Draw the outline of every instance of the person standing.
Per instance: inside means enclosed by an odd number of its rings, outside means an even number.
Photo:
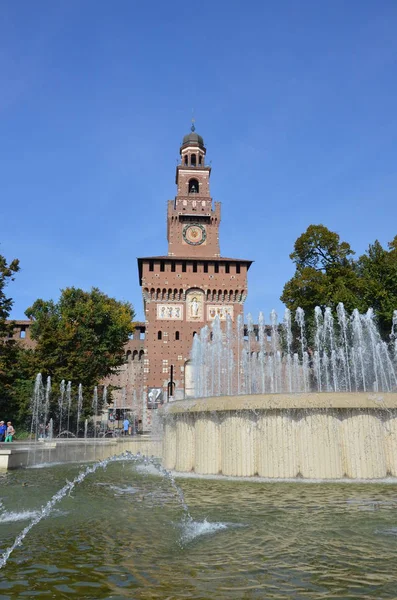
[[[11,421],[7,422],[7,428],[5,442],[12,442],[12,439],[15,434],[15,431],[13,427]]]
[[[129,425],[129,421],[127,417],[126,417],[123,422],[124,436],[126,436],[128,435]]]
[[[0,421],[0,442],[4,442],[6,434],[7,428],[7,427],[4,422],[5,421]]]

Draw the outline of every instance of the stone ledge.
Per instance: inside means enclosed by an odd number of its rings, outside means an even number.
[[[202,412],[225,411],[297,409],[361,409],[386,410],[397,408],[397,392],[384,393],[346,392],[325,392],[321,393],[281,394],[265,394],[211,397],[196,399],[176,401],[166,405],[160,410],[160,414],[166,418],[169,415],[184,413],[197,413]]]

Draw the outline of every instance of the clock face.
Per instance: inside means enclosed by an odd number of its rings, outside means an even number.
[[[203,243],[206,239],[206,231],[204,226],[200,224],[192,224],[186,226],[183,230],[183,238],[188,244],[193,245],[199,245]]]

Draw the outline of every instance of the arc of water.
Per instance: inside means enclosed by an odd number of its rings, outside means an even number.
[[[16,537],[13,544],[4,552],[0,558],[0,569],[5,566],[10,556],[16,548],[20,546],[31,529],[45,518],[49,516],[55,506],[69,493],[89,475],[94,473],[101,468],[106,468],[111,462],[126,461],[142,461],[148,464],[154,465],[157,469],[170,483],[174,489],[183,508],[186,517],[190,522],[192,519],[182,491],[176,483],[170,472],[159,465],[152,459],[139,453],[135,454],[127,451],[122,454],[110,457],[94,464],[78,474],[72,481],[66,483],[41,509],[28,525]]]
[[[65,380],[62,380],[60,384],[60,393],[58,401],[59,415],[59,433],[61,433],[62,429],[63,406],[64,402],[65,394],[66,391]]]
[[[82,384],[80,383],[78,387],[78,393],[77,412],[77,416],[76,433],[76,437],[78,437],[79,430],[79,426],[83,404],[83,395]]]
[[[343,303],[339,303],[337,307],[337,311],[338,321],[341,333],[342,339],[344,359],[344,363],[346,367],[347,387],[348,391],[351,391],[352,387],[351,384],[350,361],[349,353],[348,334],[348,321]]]
[[[284,314],[283,322],[283,326],[285,334],[287,354],[286,361],[287,359],[287,372],[289,392],[291,393],[293,392],[292,373],[292,345],[293,339],[292,332],[291,315],[291,311],[286,307]]]
[[[70,415],[72,398],[71,383],[71,381],[68,381],[66,389],[66,393],[67,411],[67,426],[68,436],[69,438],[70,426]]]

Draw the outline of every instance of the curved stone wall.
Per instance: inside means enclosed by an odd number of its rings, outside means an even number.
[[[165,406],[161,411],[164,422],[163,463],[166,468],[181,472],[246,477],[328,479],[350,478],[355,479],[374,479],[397,475],[397,393],[379,394],[351,393],[286,395],[265,395],[209,398],[177,402]]]

